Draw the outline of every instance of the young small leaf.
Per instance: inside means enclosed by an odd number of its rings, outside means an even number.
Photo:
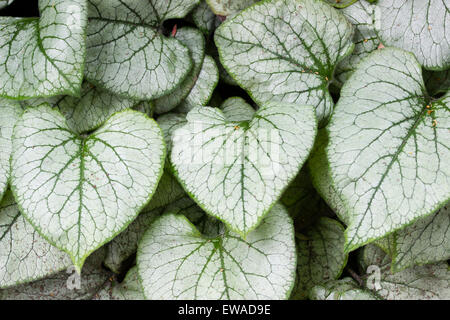
[[[380,41],[376,33],[374,24],[375,6],[364,0],[360,0],[346,7],[340,11],[349,21],[354,27],[355,32],[353,36],[353,41],[355,44],[355,48],[351,54],[338,63],[335,73],[337,79],[340,83],[344,83],[355,69],[359,62],[371,52],[377,49],[380,43]]]
[[[192,89],[184,100],[180,104],[176,109],[177,112],[186,113],[188,112],[196,106],[203,106],[207,105],[219,80],[219,74],[218,69],[214,60],[211,56],[207,55],[204,60],[201,70]]]

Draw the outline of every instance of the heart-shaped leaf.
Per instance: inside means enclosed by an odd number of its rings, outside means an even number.
[[[86,77],[92,82],[118,94],[132,98],[145,100],[156,99],[173,91],[186,77],[192,66],[192,61],[188,48],[175,38],[164,36],[160,31],[165,20],[175,18],[182,18],[197,4],[199,0],[181,0],[165,1],[153,0],[145,1],[123,0],[89,0],[89,23],[87,31],[87,44]]]
[[[239,121],[235,118],[231,118],[227,109],[223,113],[219,108],[197,107],[187,114],[187,124],[173,132],[172,140],[171,162],[176,176],[184,188],[206,212],[218,218],[234,231],[244,236],[256,227],[264,216],[279,198],[284,190],[299,171],[307,157],[313,144],[316,132],[316,122],[313,107],[277,102],[272,102],[263,106],[254,114],[252,119],[243,119]]]
[[[354,45],[352,41],[353,28],[342,14],[323,1],[311,0],[271,0],[258,3],[222,24],[216,31],[215,39],[222,63],[230,74],[250,95],[260,105],[273,100],[312,105],[316,108],[316,113],[320,124],[325,124],[333,108],[333,102],[328,90],[328,85],[332,78],[336,64],[353,50]]]
[[[450,93],[437,100],[429,100],[422,79],[421,67],[413,55],[400,49],[386,48],[372,53],[360,63],[358,68],[343,86],[340,98],[327,129],[329,136],[327,155],[333,188],[344,202],[347,212],[344,216],[349,225],[346,231],[347,241],[346,249],[351,250],[403,227],[422,217],[429,215],[449,201],[450,195]]]
[[[100,128],[89,136],[81,136],[71,131],[64,118],[59,112],[44,105],[34,108],[29,108],[15,126],[13,142],[11,185],[18,204],[24,215],[47,240],[70,255],[76,268],[80,270],[87,256],[96,249],[126,228],[152,196],[162,174],[165,155],[165,148],[161,131],[155,122],[139,112],[127,110],[115,114]]]
[[[295,251],[294,232],[292,221],[283,207],[277,203],[258,228],[249,234],[245,241],[234,233],[223,228],[223,233],[214,237],[205,237],[184,215],[166,214],[153,223],[142,239],[139,245],[137,259],[138,271],[144,290],[144,295],[149,299],[287,299],[294,283],[296,258]]]
[[[61,94],[79,95],[83,76],[83,71],[86,49],[85,40],[87,20],[87,0],[39,0],[40,18],[24,18],[0,17],[0,55],[1,59],[0,68],[0,96],[17,99],[24,99],[39,96],[49,96]]]
[[[411,52],[415,55],[421,65],[428,69],[437,70],[442,70],[447,69],[450,65],[450,9],[446,0],[432,0],[428,1],[418,0],[378,0],[376,6],[375,25],[379,36],[385,46],[395,46]]]

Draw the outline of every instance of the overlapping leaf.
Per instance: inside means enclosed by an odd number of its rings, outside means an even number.
[[[211,56],[207,55],[204,60],[201,70],[192,89],[184,100],[180,104],[176,109],[177,112],[186,113],[192,109],[197,106],[203,106],[207,105],[219,80],[219,74],[218,69],[214,60]]]
[[[142,291],[142,287],[140,283],[137,271],[137,266],[131,268],[128,272],[126,276],[121,283],[116,282],[118,281],[110,282],[108,281],[103,289],[98,292],[94,297],[95,300],[144,300],[145,298]]]
[[[79,134],[89,132],[96,129],[101,125],[112,115],[117,112],[127,109],[136,108],[140,105],[139,101],[123,98],[108,92],[85,82],[82,86],[80,98],[69,96],[57,96],[45,99],[40,98],[21,101],[22,106],[25,108],[38,106],[43,103],[48,103],[54,108],[58,109],[65,118],[70,129]]]
[[[386,250],[392,259],[391,267],[393,272],[397,272],[409,267],[416,265],[422,265],[446,260],[450,258],[450,208],[446,205],[435,213],[425,218],[420,219],[411,225],[396,232],[387,237],[381,247]]]
[[[345,278],[340,280],[333,280],[316,286],[311,290],[310,295],[310,299],[315,300],[377,300],[381,299],[368,290],[361,288],[353,279],[349,278]]]

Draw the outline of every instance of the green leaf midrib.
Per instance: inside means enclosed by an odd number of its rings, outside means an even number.
[[[73,93],[79,92],[82,80],[83,79],[80,79],[79,86],[78,88],[74,86],[74,84],[68,79],[66,74],[60,70],[60,69],[55,63],[47,54],[43,46],[42,41],[40,34],[40,29],[39,20],[34,20],[35,22],[35,34],[37,38],[37,44],[39,49],[43,55],[46,59],[48,61],[53,65],[58,72],[64,79],[72,90]]]
[[[0,227],[6,227],[6,229],[0,237],[0,241],[4,240],[3,239],[9,232],[13,226],[15,222],[16,222],[20,215],[20,214],[19,210],[14,216],[12,220],[8,224],[4,225],[0,225]],[[15,204],[10,204],[10,205],[3,207],[3,209],[7,209],[7,208],[15,206],[13,205]]]
[[[371,207],[371,203],[380,189],[380,187],[386,177],[387,177],[390,170],[393,165],[397,160],[409,140],[415,133],[418,126],[426,116],[427,110],[426,105],[418,112],[417,112],[413,123],[409,128],[405,137],[395,153],[392,157],[388,165],[380,179],[378,183],[374,188],[375,189],[370,198],[363,215],[365,217],[367,213]],[[352,238],[347,240],[345,251],[349,251],[353,249],[354,245],[352,245],[353,240],[357,237],[356,233]],[[359,229],[364,219],[361,219],[355,229]],[[433,113],[431,116],[434,117]],[[436,137],[436,133],[434,136]]]

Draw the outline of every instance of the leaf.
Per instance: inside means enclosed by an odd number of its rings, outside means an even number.
[[[86,77],[93,83],[118,94],[135,99],[148,100],[155,99],[173,92],[187,76],[192,67],[192,60],[189,53],[189,49],[176,39],[162,35],[160,30],[164,21],[168,19],[184,17],[200,0],[193,0],[155,1],[111,0],[106,2],[102,0],[89,0],[89,23],[87,33],[87,44]]]
[[[259,1],[257,0],[206,0],[206,2],[214,13],[221,16],[226,16],[233,15]]]
[[[48,106],[43,105],[39,107],[28,109],[15,126],[11,161],[12,171],[11,180],[12,190],[22,212],[41,235],[53,244],[70,255],[77,270],[81,270],[84,261],[89,254],[124,230],[151,198],[162,174],[165,155],[165,149],[161,131],[155,122],[139,112],[128,110],[117,113],[107,120],[103,126],[89,136],[80,136],[71,131],[61,114]]]
[[[64,94],[79,96],[82,81],[85,55],[86,51],[85,38],[87,22],[87,5],[85,0],[39,0],[40,18],[24,18],[0,17],[0,56],[3,60],[0,64],[0,96],[15,99],[23,99],[40,96],[48,96]]]
[[[401,0],[381,0],[377,2],[377,13],[375,19],[377,32],[382,41],[385,46],[395,46],[411,52],[416,56],[420,64],[427,69],[436,70],[442,70],[447,69],[450,65],[450,11],[448,4],[445,0],[435,0],[429,1],[413,0],[409,1]]]
[[[371,293],[370,291],[360,288],[356,282],[350,278],[346,278],[339,280],[335,280],[329,281],[323,284],[319,284],[312,289],[310,295],[310,299],[315,300],[379,300],[379,298]]]
[[[374,24],[375,6],[364,0],[360,0],[346,7],[340,11],[354,27],[355,32],[353,36],[353,42],[355,43],[355,47],[352,53],[346,57],[337,65],[335,73],[336,78],[340,83],[344,83],[355,69],[359,62],[371,52],[377,49],[380,43],[380,42],[376,33]]]
[[[125,278],[121,283],[116,282],[107,282],[106,286],[95,296],[95,300],[144,300],[145,298],[142,292],[142,287],[138,277],[137,266],[130,268]]]
[[[71,265],[71,261],[67,255],[51,245],[39,235],[20,213],[11,192],[8,191],[0,204],[0,288],[8,287],[36,280],[65,269]]]
[[[195,24],[199,30],[207,36],[207,37],[211,35],[214,31],[221,23],[220,19],[213,13],[208,5],[205,0],[201,0],[199,4],[192,12],[192,17]]]
[[[12,150],[12,138],[13,128],[22,113],[22,109],[19,104],[13,101],[4,99],[0,99],[0,106],[2,111],[0,114],[0,182],[0,199],[2,198],[5,191],[6,191],[10,176],[10,157]]]
[[[410,226],[395,232],[392,236],[394,251],[390,253],[392,258],[392,263],[391,267],[393,272],[397,272],[414,265],[422,265],[446,260],[450,258],[450,208],[447,204],[436,213],[423,219],[420,219]]]
[[[220,107],[225,116],[228,121],[240,122],[241,121],[251,121],[253,118],[255,113],[255,109],[250,105],[241,97],[230,97],[223,102]]]
[[[31,106],[38,106],[43,103],[48,103],[53,107],[58,109],[65,118],[70,129],[79,134],[89,132],[96,129],[102,125],[109,117],[115,113],[123,110],[137,107],[139,103],[138,101],[123,98],[96,87],[86,82],[82,85],[81,95],[79,98],[70,96],[59,96],[46,99],[41,98],[29,100],[22,102],[24,108]]]
[[[29,283],[13,287],[0,291],[0,300],[79,300],[92,299],[108,280],[113,275],[101,267],[104,255],[104,250],[100,249],[90,256],[86,262],[86,266],[83,269],[81,276],[77,275],[74,269],[70,268],[50,276],[44,279]]]
[[[185,27],[177,30],[175,37],[177,39],[189,49],[193,63],[193,67],[189,74],[185,79],[173,92],[154,101],[155,105],[155,113],[164,113],[170,111],[183,101],[195,85],[204,61],[205,53],[205,41],[203,35],[197,29]]]
[[[329,83],[332,79],[336,64],[352,51],[354,46],[352,40],[353,28],[341,13],[322,1],[312,0],[273,0],[260,2],[223,23],[215,32],[215,41],[219,51],[221,61],[226,69],[242,88],[246,89],[258,105],[274,100],[315,106],[318,120],[321,125],[326,124],[333,107],[333,101],[327,89]]]
[[[281,102],[271,102],[261,107],[254,115],[251,121],[233,122],[226,113],[217,108],[197,107],[187,114],[187,124],[173,132],[172,141],[171,162],[176,177],[183,187],[196,202],[208,213],[226,223],[227,227],[244,236],[255,228],[299,171],[307,157],[312,146],[316,132],[316,121],[312,107],[289,104]]]
[[[347,262],[348,254],[344,254],[344,245],[345,241],[344,234],[344,229],[340,223],[335,220],[329,218],[321,217],[315,224],[306,231],[305,235],[308,240],[297,239],[297,282],[293,292],[292,298],[297,299],[306,299],[311,289],[315,286],[331,280],[336,280],[342,272]]]
[[[450,298],[450,270],[449,265],[445,262],[410,268],[394,274],[391,273],[389,267],[389,259],[383,251],[376,247],[370,245],[365,247],[364,251],[369,251],[368,253],[364,252],[361,263],[363,267],[367,265],[369,275],[365,285],[382,298],[389,300],[446,300]]]
[[[228,231],[215,238],[204,237],[183,215],[165,214],[153,224],[145,234],[139,246],[137,260],[138,270],[146,298],[151,299],[288,299],[295,277],[295,253],[294,232],[291,220],[282,206],[276,204],[262,224],[244,240],[235,233]]]
[[[413,55],[402,50],[393,48],[386,48],[372,53],[360,63],[358,68],[343,86],[340,98],[327,129],[330,139],[326,151],[329,162],[332,184],[348,208],[343,221],[348,221],[346,250],[351,251],[367,243],[382,237],[432,213],[447,202],[450,197],[450,152],[449,148],[450,132],[449,94],[439,100],[429,101],[423,83],[420,66]]]
[[[180,104],[176,109],[177,112],[187,113],[196,106],[203,106],[207,105],[212,95],[214,90],[218,83],[219,79],[218,69],[214,61],[214,59],[207,55],[204,60],[201,71],[196,81],[194,86],[188,95]]]

